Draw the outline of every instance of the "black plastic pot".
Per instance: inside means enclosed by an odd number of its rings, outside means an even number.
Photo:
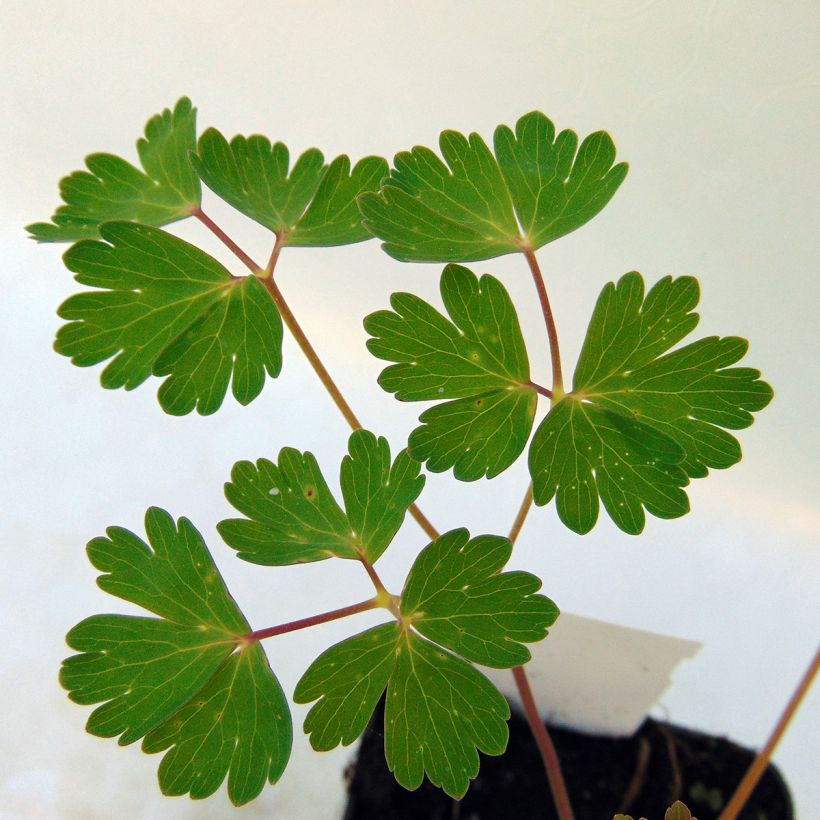
[[[629,739],[600,737],[557,728],[549,728],[562,764],[576,820],[610,820],[615,812],[626,812],[637,817],[662,818],[667,807],[676,799],[682,800],[698,820],[716,819],[754,757],[754,753],[730,741],[648,719],[635,735]],[[378,707],[364,735],[358,756],[349,773],[349,803],[343,820],[552,820],[556,818],[539,753],[524,718],[513,710],[508,749],[502,757],[481,756],[480,772],[462,801],[454,801],[426,782],[413,793],[398,785],[386,766],[383,747],[383,701]],[[778,770],[769,767],[740,816],[741,820],[793,820],[793,811],[788,789]]]

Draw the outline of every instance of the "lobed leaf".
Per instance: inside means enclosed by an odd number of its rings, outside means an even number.
[[[500,668],[523,664],[531,658],[524,644],[542,640],[559,613],[553,602],[537,592],[541,585],[536,577],[524,572],[501,572],[513,549],[509,539],[487,535],[471,539],[463,528],[439,536],[420,553],[409,574],[400,601],[400,622],[383,624],[367,630],[328,649],[309,667],[296,687],[294,698],[297,703],[315,702],[303,725],[314,749],[325,750],[351,743],[361,734],[386,688],[385,751],[388,765],[403,786],[415,790],[425,776],[453,797],[462,797],[479,768],[478,749],[488,754],[501,754],[506,746],[508,709],[505,699],[468,660]]]
[[[304,726],[314,749],[324,750],[352,743],[363,731],[382,693],[387,688],[385,723],[385,751],[388,765],[400,784],[411,790],[421,785],[424,774],[453,797],[462,797],[479,768],[477,749],[496,756],[505,750],[508,734],[509,708],[505,699],[485,677],[465,661],[445,651],[412,632],[392,623],[372,628],[329,649],[312,664],[298,684],[293,699],[300,704],[318,700],[308,714]]]
[[[205,184],[231,205],[276,233],[282,235],[282,244],[294,246],[333,246],[362,241],[372,237],[362,225],[356,198],[363,192],[377,190],[389,169],[386,160],[373,156],[362,159],[352,169],[348,156],[341,155],[325,166],[322,153],[314,148],[305,151],[289,170],[289,151],[281,141],[273,144],[265,137],[256,135],[250,137],[236,136],[229,142],[218,130],[211,128],[203,133],[192,161]]]
[[[133,389],[153,374],[167,377],[159,391],[159,401],[165,411],[178,416],[196,410],[203,415],[214,413],[222,404],[230,381],[235,399],[246,405],[260,394],[266,375],[275,378],[281,370],[282,321],[273,301],[255,275],[237,279],[207,253],[159,229],[128,222],[110,222],[99,228],[103,241],[84,240],[71,247],[64,256],[67,267],[77,274],[77,282],[99,289],[71,296],[59,309],[59,315],[70,322],[59,329],[54,348],[80,366],[90,366],[112,358],[100,377],[103,387]]]
[[[73,628],[67,636],[68,645],[80,653],[64,660],[59,679],[73,701],[83,704],[100,704],[88,720],[87,731],[101,737],[118,737],[123,746],[144,737],[143,748],[148,754],[169,749],[159,767],[160,787],[165,794],[190,794],[194,799],[211,795],[227,776],[229,797],[238,806],[260,794],[266,780],[273,783],[282,775],[290,753],[292,726],[286,699],[258,644],[246,640],[250,627],[229,593],[201,537],[186,518],[175,523],[167,512],[151,507],[145,521],[148,544],[130,531],[114,527],[88,545],[89,560],[104,573],[97,580],[102,589],[157,614],[159,618],[117,615],[91,616]]]
[[[526,248],[535,249],[574,230],[593,218],[610,200],[626,175],[626,163],[614,164],[615,146],[606,132],[595,132],[578,145],[576,133],[566,130],[556,136],[554,125],[543,113],[535,111],[518,119],[515,132],[501,124],[494,133],[494,155],[478,133],[467,137],[455,131],[442,131],[439,144],[443,161],[431,149],[420,147],[395,155],[394,168],[378,193],[361,195],[359,202],[366,227],[382,240],[384,251],[400,261],[465,262],[490,258]]]
[[[166,109],[149,120],[145,128],[145,136],[138,141],[137,148],[143,171],[120,157],[106,153],[91,154],[86,159],[87,171],[76,171],[60,181],[60,191],[64,204],[57,208],[50,222],[32,224],[26,228],[34,239],[45,242],[70,241],[98,236],[101,223],[114,220],[127,220],[154,226],[161,226],[187,217],[200,203],[201,193],[199,179],[191,164],[189,155],[196,145],[196,111],[188,97],[182,97],[172,110]]]
[[[436,473],[453,467],[457,478],[464,480],[493,477],[512,464],[525,447],[533,423],[537,396],[530,384],[527,354],[515,309],[503,284],[488,274],[479,279],[467,268],[450,264],[443,271],[440,288],[449,319],[415,295],[401,293],[391,296],[392,311],[379,311],[365,318],[365,328],[371,336],[367,348],[378,358],[396,363],[382,370],[378,383],[402,401],[456,399],[430,408],[421,415],[422,426],[411,433],[408,452]]]
[[[224,520],[217,526],[220,534],[242,559],[258,564],[281,565],[320,560],[333,556],[356,559],[364,556],[371,564],[383,553],[402,524],[407,511],[420,493],[424,483],[419,464],[402,451],[392,463],[388,442],[362,429],[350,435],[347,455],[342,462],[341,483],[346,512],[336,502],[313,455],[285,447],[280,453],[277,465],[263,458],[255,464],[240,462],[234,466],[231,483],[226,484],[226,498],[246,518]]]
[[[724,469],[740,461],[740,444],[725,430],[747,428],[753,421],[752,413],[765,407],[773,397],[771,387],[760,379],[759,370],[731,367],[747,352],[747,341],[734,337],[709,337],[668,352],[697,326],[698,284],[692,277],[664,277],[645,296],[643,278],[635,271],[605,286],[598,300],[573,378],[573,391],[554,406],[534,435],[529,460],[536,504],[545,504],[556,496],[559,517],[574,531],[584,534],[596,524],[600,499],[617,525],[626,532],[638,534],[645,524],[644,509],[661,518],[676,518],[690,510],[684,489],[690,479],[707,476],[709,468]]]
[[[401,600],[401,612],[421,634],[473,662],[496,668],[509,668],[527,663],[530,659],[530,652],[523,644],[542,640],[559,614],[553,601],[537,593],[542,581],[528,572],[501,572],[513,552],[510,539],[486,534],[470,539],[466,529],[455,529],[437,538],[419,554],[408,575]]]

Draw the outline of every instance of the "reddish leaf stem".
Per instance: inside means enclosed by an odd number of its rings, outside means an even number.
[[[317,615],[251,632],[243,638],[247,641],[256,641],[306,628],[338,619],[376,608],[381,605],[377,598],[372,598],[365,601]]]
[[[264,278],[260,278],[273,299],[286,325],[327,391],[351,428],[355,431],[363,426],[333,380],[290,309],[283,295],[273,279],[273,274],[282,246],[282,232],[277,233],[277,239],[267,267],[263,269],[258,265],[211,219],[199,207],[191,212],[222,241],[254,274],[265,273]],[[436,539],[440,534],[417,505],[413,504],[409,509],[410,513],[430,539]]]
[[[543,760],[556,809],[560,820],[575,820],[569,799],[556,750],[537,709],[527,677],[523,667],[517,667],[512,670],[520,694],[527,719],[534,736]]]
[[[195,217],[218,237],[243,263],[253,273],[257,273],[262,270],[220,227],[197,206],[191,210],[191,214]]]
[[[533,250],[525,245],[522,251],[528,263],[539,298],[549,340],[553,380],[552,397],[563,395],[563,379],[557,331],[544,280],[537,259]]]
[[[526,383],[526,386],[535,389],[538,393],[552,400],[553,392],[547,388],[531,380]]]
[[[735,820],[752,793],[760,778],[768,766],[775,748],[780,740],[793,716],[809,689],[820,668],[820,649],[819,647],[811,663],[796,688],[765,745],[755,758],[721,814],[718,820]]]

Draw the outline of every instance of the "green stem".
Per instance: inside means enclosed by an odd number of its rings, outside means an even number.
[[[283,624],[253,631],[242,638],[245,642],[257,641],[335,620],[382,606],[377,596],[365,601],[313,616]]]

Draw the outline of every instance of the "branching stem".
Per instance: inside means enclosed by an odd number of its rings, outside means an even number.
[[[755,758],[723,811],[719,816],[719,820],[735,820],[752,793],[760,778],[768,766],[775,748],[780,740],[793,716],[809,689],[820,668],[820,649],[819,647],[811,663],[796,688],[765,745]]]
[[[375,597],[365,601],[317,615],[251,632],[244,637],[244,641],[257,641],[335,620],[376,608],[381,605],[379,599]]]
[[[252,273],[256,274],[262,270],[249,256],[244,250],[237,245],[198,205],[190,213],[195,217],[218,237],[243,263]]]
[[[559,759],[553,743],[536,705],[525,669],[520,665],[512,670],[515,682],[524,707],[525,715],[542,757],[555,807],[560,820],[574,820],[573,813]],[[525,246],[522,250],[528,263],[539,298],[549,341],[553,385],[551,391],[530,381],[530,386],[549,398],[553,405],[563,394],[563,379],[557,331],[544,280],[534,252],[531,248]],[[533,502],[533,486],[530,482],[509,534],[510,541],[514,544],[520,533]]]
[[[277,232],[277,239],[267,267],[263,269],[257,264],[211,219],[199,207],[191,212],[210,230],[255,274],[264,274],[260,279],[273,299],[286,325],[327,391],[351,428],[355,430],[361,429],[362,425],[330,375],[290,309],[283,295],[274,280],[273,274],[282,245],[282,234]],[[417,505],[413,504],[408,510],[429,538],[436,539],[440,534]]]

